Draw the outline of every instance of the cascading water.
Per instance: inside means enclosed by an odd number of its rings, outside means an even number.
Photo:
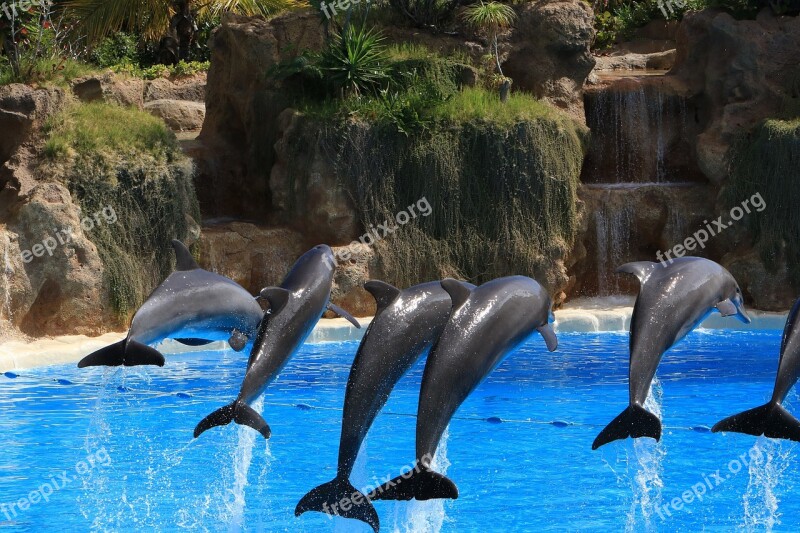
[[[3,261],[2,265],[3,269],[3,305],[1,311],[0,317],[4,317],[6,320],[11,321],[13,317],[12,315],[11,298],[11,283],[10,278],[14,271],[10,258],[11,244],[8,233],[4,233],[4,246]]]
[[[653,77],[627,77],[587,92],[585,101],[587,124],[593,133],[592,142],[583,171],[583,182],[588,183],[660,183],[698,180],[697,170],[691,163],[691,149],[687,137],[690,124],[686,99],[679,95],[666,92],[661,84],[653,83]]]
[[[445,506],[445,500],[439,499],[423,501],[413,500],[409,502],[399,502],[394,505],[392,532],[397,533],[439,533],[446,519]],[[447,455],[447,444],[449,436],[449,427],[443,434],[433,461],[431,463],[431,468],[445,476],[450,465]]]
[[[631,485],[632,498],[626,524],[626,531],[630,532],[649,531],[655,531],[657,524],[653,519],[661,505],[663,484],[662,476],[663,472],[663,460],[667,452],[661,442],[655,442],[651,439],[643,438],[633,440],[633,457],[629,457],[628,464],[628,479]],[[652,382],[650,393],[645,404],[646,409],[662,419],[662,389],[657,377]]]
[[[237,426],[237,437],[238,443],[235,449],[233,461],[233,486],[230,490],[230,497],[227,504],[230,513],[229,532],[233,533],[244,530],[244,515],[246,507],[245,489],[248,485],[248,476],[253,456],[253,450],[257,440],[263,440],[261,435],[246,426]],[[263,395],[253,402],[252,407],[258,412],[262,412],[264,402]]]
[[[758,438],[756,442],[748,452],[747,456],[749,461],[747,465],[749,476],[747,489],[742,498],[743,518],[741,526],[746,531],[761,531],[772,532],[776,526],[781,525],[779,508],[780,498],[780,487],[785,485],[784,472],[796,459],[794,442],[766,438],[762,436]],[[786,401],[784,406],[788,407],[790,402]],[[793,398],[798,395],[793,393]]]
[[[629,244],[631,237],[631,229],[633,222],[633,211],[630,206],[626,206],[621,209],[613,211],[604,205],[603,209],[594,213],[596,228],[598,290],[596,295],[605,296],[620,293],[619,276],[612,273],[614,268],[623,263],[629,254]]]

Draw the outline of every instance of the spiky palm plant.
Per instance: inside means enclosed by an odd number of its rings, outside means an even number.
[[[170,20],[174,13],[174,8],[168,0],[67,0],[59,4],[80,22],[81,31],[84,32],[89,42],[95,42],[123,28],[140,33],[147,38],[155,39],[163,35],[170,27]],[[307,5],[306,0],[189,0],[190,7],[200,18],[217,16],[225,12],[233,12],[248,16],[273,14],[280,11]]]
[[[493,47],[497,68],[500,74],[503,75],[502,68],[500,62],[498,47],[498,35],[501,30],[508,28],[512,25],[516,18],[516,13],[510,6],[494,1],[485,2],[481,0],[480,3],[471,5],[465,8],[461,15],[462,20],[470,26],[479,31],[485,32],[490,37],[490,48]]]
[[[382,83],[388,79],[388,58],[381,33],[373,29],[349,24],[341,32],[334,34],[328,45],[320,54],[319,67],[328,82],[344,95],[357,95],[377,89]]]

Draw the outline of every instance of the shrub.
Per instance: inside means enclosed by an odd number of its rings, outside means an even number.
[[[331,84],[336,92],[342,95],[359,95],[365,93],[373,93],[388,80],[388,58],[381,33],[374,29],[368,29],[363,26],[348,25],[340,32],[333,35],[328,44],[319,57],[318,66],[326,82]]]

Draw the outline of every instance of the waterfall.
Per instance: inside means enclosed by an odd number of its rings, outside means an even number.
[[[10,322],[12,321],[11,294],[11,286],[10,277],[14,272],[10,257],[11,242],[8,233],[4,231],[4,248],[3,271],[3,300],[4,298],[2,309],[0,309],[0,316],[4,313],[6,319]]]
[[[653,531],[657,529],[658,522],[652,520],[661,504],[663,484],[662,476],[663,470],[663,461],[667,451],[660,442],[655,442],[651,439],[642,438],[633,440],[633,461],[629,461],[629,476],[632,494],[632,500],[626,523],[626,532]],[[650,393],[645,404],[646,409],[662,419],[662,389],[658,379],[654,378],[651,387]],[[630,472],[631,462],[634,470]]]
[[[692,148],[688,138],[689,121],[686,99],[680,95],[667,93],[662,84],[654,83],[652,79],[630,77],[621,79],[588,92],[586,96],[586,122],[594,135],[583,173],[583,181],[589,183],[627,183],[691,181],[698,177],[689,161]]]
[[[629,259],[630,251],[631,228],[633,224],[633,206],[625,205],[615,210],[607,203],[602,210],[594,212],[596,231],[597,296],[606,296],[619,293],[619,276],[614,273],[615,268]]]
[[[425,501],[412,500],[408,502],[399,502],[395,503],[393,512],[394,522],[391,529],[393,533],[439,533],[446,519],[445,506],[445,500],[436,499]],[[446,475],[450,463],[447,457],[447,444],[449,436],[449,427],[443,434],[431,466],[434,471]]]

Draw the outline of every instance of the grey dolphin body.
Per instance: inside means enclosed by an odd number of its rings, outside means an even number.
[[[712,432],[728,431],[737,432],[758,436],[763,435],[773,438],[779,438],[800,441],[800,422],[787,411],[782,405],[788,393],[800,377],[800,298],[795,303],[787,319],[782,338],[778,370],[771,400],[764,405],[727,418],[719,422],[712,428]]]
[[[449,320],[427,359],[420,392],[416,430],[416,469],[397,477],[370,493],[369,498],[380,500],[426,500],[436,498],[458,498],[458,490],[452,481],[432,470],[430,464],[443,433],[457,409],[472,392],[505,357],[534,332],[538,330],[544,338],[550,351],[557,349],[557,340],[551,326],[551,299],[545,290],[533,279],[521,275],[492,280],[471,291],[453,280],[446,280],[441,283],[451,296],[453,307]]]
[[[236,351],[243,349],[248,339],[254,337],[263,314],[261,307],[253,296],[242,287],[230,279],[202,269],[196,264],[189,251],[179,240],[172,243],[177,259],[176,271],[166,278],[150,295],[134,316],[126,339],[96,351],[81,360],[77,367],[98,366],[130,366],[150,364],[164,366],[164,356],[149,346],[167,338],[172,338],[188,344],[196,345],[226,339]]]
[[[300,348],[327,308],[344,315],[356,325],[356,320],[329,303],[335,268],[333,253],[328,245],[319,245],[310,250],[298,259],[280,286],[262,289],[261,297],[269,301],[270,308],[261,323],[248,361],[246,373],[236,400],[209,415],[198,424],[194,432],[195,438],[209,428],[234,422],[252,427],[268,439],[270,435],[269,425],[248,404],[254,400],[279,373],[291,357]]]
[[[612,441],[629,437],[651,437],[658,441],[661,435],[661,423],[658,417],[646,410],[644,405],[659,363],[664,353],[701,323],[715,308],[724,316],[735,316],[746,323],[751,322],[744,309],[741,292],[735,280],[727,270],[713,261],[696,257],[682,257],[667,264],[644,261],[624,264],[616,272],[634,274],[639,278],[641,287],[633,311],[630,328],[629,406],[606,427],[593,442],[592,450]]]
[[[374,318],[361,342],[350,371],[345,398],[336,478],[317,487],[304,496],[296,506],[296,517],[307,511],[318,511],[361,520],[369,524],[377,531],[379,527],[378,516],[372,504],[362,495],[354,502],[353,494],[361,494],[350,483],[349,478],[362,443],[377,414],[384,406],[392,389],[400,379],[438,338],[447,322],[452,305],[450,297],[438,281],[420,284],[401,291],[395,287],[379,281],[369,281],[364,286],[376,299],[378,309]],[[337,503],[343,499],[352,500],[352,505],[347,510],[339,509]],[[469,289],[475,286],[464,283]]]

